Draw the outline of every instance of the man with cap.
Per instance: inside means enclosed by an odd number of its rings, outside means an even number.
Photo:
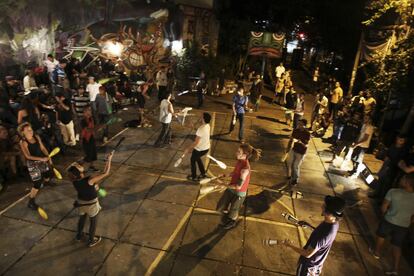
[[[296,276],[317,276],[321,274],[323,264],[329,253],[331,247],[336,237],[339,227],[339,219],[343,216],[343,212],[345,208],[345,201],[341,198],[334,196],[326,196],[322,208],[322,216],[324,216],[324,221],[315,228],[305,246],[302,248],[295,246],[290,240],[285,240],[284,245],[298,253],[300,256],[296,273]],[[298,225],[305,226],[309,226],[309,224],[301,220]]]

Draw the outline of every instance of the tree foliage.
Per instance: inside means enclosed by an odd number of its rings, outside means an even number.
[[[386,94],[390,93],[395,95],[398,94],[407,94],[412,87],[411,79],[413,75],[414,53],[414,37],[412,15],[411,13],[413,8],[411,0],[380,0],[373,1],[369,8],[373,13],[371,18],[362,23],[369,26],[374,24],[389,11],[393,10],[398,16],[398,26],[394,29],[395,41],[391,43],[391,49],[386,53],[377,53],[372,60],[364,65],[371,69],[365,83],[368,88],[378,93]]]

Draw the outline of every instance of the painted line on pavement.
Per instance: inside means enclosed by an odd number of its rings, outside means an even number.
[[[179,233],[193,211],[195,207],[193,206],[189,208],[185,214],[181,219],[177,226],[167,241],[162,248],[163,250],[157,256],[146,271],[145,276],[147,276],[151,275],[159,264],[162,259],[167,252],[166,250],[168,249],[178,234]],[[215,120],[215,114],[213,111],[212,124],[211,130],[211,134],[212,136],[214,132]],[[205,195],[198,197],[197,201],[205,196]]]
[[[12,203],[4,209],[1,212],[0,210],[0,215],[4,214],[6,212],[11,208],[15,206],[17,204],[22,201],[31,194],[29,193],[31,192],[28,193],[19,199]]]

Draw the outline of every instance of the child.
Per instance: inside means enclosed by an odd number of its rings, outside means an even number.
[[[224,210],[228,211],[227,215],[223,216],[221,224],[226,230],[236,227],[239,211],[246,197],[248,186],[249,185],[251,172],[249,160],[257,161],[261,156],[261,150],[253,148],[253,147],[247,144],[241,144],[236,153],[237,161],[235,168],[231,174],[231,180],[229,185],[220,199],[217,204],[216,210],[224,214]]]
[[[51,171],[48,164],[52,165],[51,159],[49,158],[49,154],[38,135],[34,135],[34,131],[29,123],[26,122],[21,124],[18,128],[19,133],[23,139],[20,142],[20,146],[23,153],[27,161],[27,166],[29,173],[31,179],[33,183],[33,186],[30,192],[28,206],[31,210],[36,210],[40,207],[35,203],[35,198],[44,181],[49,182],[51,175]]]
[[[76,238],[77,241],[81,241],[83,237],[83,228],[85,224],[87,215],[90,219],[89,236],[88,248],[97,245],[101,241],[101,237],[96,237],[95,234],[97,223],[97,217],[101,208],[98,198],[98,193],[99,187],[97,183],[109,175],[113,153],[110,153],[107,158],[107,162],[105,168],[104,173],[94,176],[85,176],[84,171],[85,171],[83,166],[75,162],[68,168],[69,175],[73,182],[74,187],[77,191],[78,197],[77,201],[75,202],[75,206],[79,208],[80,217],[78,222],[78,226]]]
[[[97,169],[93,166],[93,162],[97,160],[97,155],[96,144],[95,140],[94,135],[95,128],[93,118],[92,111],[90,106],[84,108],[83,114],[83,118],[81,122],[82,131],[81,132],[82,144],[85,155],[84,160],[85,162],[89,163],[89,170],[97,171]]]

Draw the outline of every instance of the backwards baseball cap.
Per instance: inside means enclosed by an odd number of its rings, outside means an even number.
[[[325,197],[325,211],[337,217],[342,217],[345,207],[345,200],[342,199],[342,198],[335,196],[329,196],[329,195]]]

